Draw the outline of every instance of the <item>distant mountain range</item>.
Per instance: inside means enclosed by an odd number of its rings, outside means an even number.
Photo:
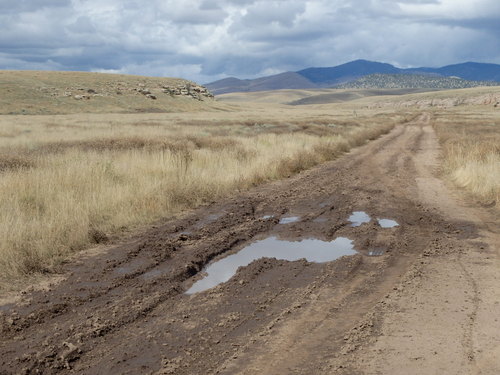
[[[219,94],[234,92],[249,92],[286,89],[306,89],[336,87],[370,75],[392,75],[392,87],[407,88],[404,83],[408,83],[407,75],[418,75],[422,80],[421,85],[428,81],[423,78],[435,79],[441,77],[455,77],[454,80],[442,80],[435,88],[457,88],[458,83],[466,85],[458,87],[470,87],[482,85],[484,81],[500,83],[500,65],[493,64],[469,62],[436,68],[429,68],[425,67],[405,69],[398,68],[390,64],[363,60],[356,60],[351,62],[334,67],[314,68],[309,68],[295,72],[289,72],[253,79],[242,80],[232,77],[206,84],[212,93]],[[411,87],[428,87],[419,85],[418,80],[414,79]],[[374,86],[368,87],[366,82],[364,88],[385,88],[380,86]],[[445,86],[448,82],[452,86]],[[398,81],[402,82],[398,87]],[[460,77],[461,81],[455,79]],[[466,83],[473,80],[473,83]]]

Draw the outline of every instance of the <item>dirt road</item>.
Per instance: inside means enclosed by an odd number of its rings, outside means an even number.
[[[500,300],[499,221],[494,212],[468,206],[435,175],[439,150],[428,114],[422,114],[410,123],[398,125],[391,133],[354,151],[340,159],[283,181],[262,186],[157,226],[138,238],[66,265],[65,279],[42,291],[30,291],[14,304],[0,305],[0,374],[22,373],[153,374],[500,374]],[[358,253],[325,263],[261,258],[242,268],[227,282],[199,293],[185,294],[195,281],[202,279],[204,266],[268,237],[283,246],[300,244],[299,240],[317,239],[316,245],[305,245],[304,254],[315,250],[315,246],[343,237],[347,247],[350,239]],[[364,212],[372,220],[353,227],[352,212]]]

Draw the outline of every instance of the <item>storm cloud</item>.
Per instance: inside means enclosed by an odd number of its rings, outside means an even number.
[[[401,67],[422,66],[438,66],[467,61],[500,63],[500,2],[496,0],[305,0],[150,0],[146,2],[134,0],[0,0],[0,69],[76,70],[164,76],[176,76],[206,82],[229,76],[250,78],[313,66],[333,66],[358,58],[388,62]]]

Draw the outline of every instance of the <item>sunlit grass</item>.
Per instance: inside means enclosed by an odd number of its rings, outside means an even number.
[[[495,112],[484,112],[480,114],[443,115],[438,117],[435,124],[435,128],[442,143],[443,155],[443,166],[445,172],[455,184],[467,190],[482,203],[490,205],[500,203],[500,115]]]

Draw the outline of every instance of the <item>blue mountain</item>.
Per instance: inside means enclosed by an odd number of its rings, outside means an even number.
[[[284,89],[303,89],[332,87],[356,80],[362,77],[375,74],[411,74],[428,75],[444,77],[458,77],[468,81],[487,81],[500,82],[500,65],[484,63],[468,62],[436,68],[430,68],[426,67],[405,69],[398,68],[390,64],[363,60],[357,60],[332,67],[313,67],[294,72],[288,72],[270,76],[262,77],[252,80],[240,80],[236,78],[228,78],[210,83],[205,85],[215,94],[220,94],[234,92],[262,91]]]

